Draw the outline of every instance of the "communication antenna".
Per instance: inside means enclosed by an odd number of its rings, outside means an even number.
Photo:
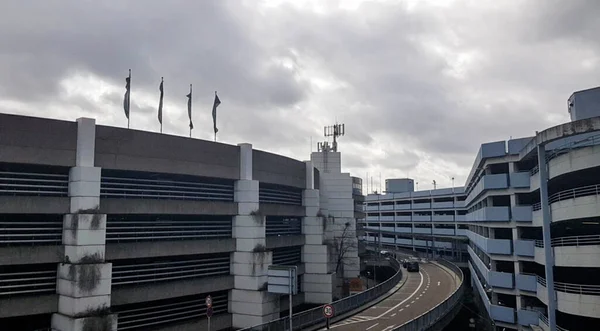
[[[330,151],[337,152],[337,137],[342,136],[345,134],[345,124],[337,124],[330,126],[325,126],[324,129],[324,136],[327,137],[333,137],[333,141],[331,149],[332,150]]]
[[[434,179],[433,181],[434,191],[436,189],[437,185],[436,181]]]

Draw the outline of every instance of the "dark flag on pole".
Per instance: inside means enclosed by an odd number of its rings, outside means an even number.
[[[124,99],[123,103],[124,109],[125,114],[128,120],[128,126],[129,128],[130,108],[130,98],[131,78],[131,69],[129,69],[129,75],[126,79],[126,91],[124,95]]]
[[[215,92],[215,97],[213,105],[212,111],[213,123],[215,136],[218,131],[217,125],[216,124],[217,112],[217,108],[221,103],[216,91]]]
[[[187,105],[188,109],[188,115],[190,123],[189,124],[190,130],[194,129],[193,128],[192,115],[192,84],[190,84],[190,91],[188,95],[187,94],[188,101]]]
[[[161,133],[162,131],[162,118],[163,112],[162,114],[163,106],[163,99],[164,95],[163,84],[163,79],[161,76],[161,82],[159,86],[160,96],[158,108],[158,120],[161,126]]]

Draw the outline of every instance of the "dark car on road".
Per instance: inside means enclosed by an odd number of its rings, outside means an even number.
[[[407,271],[410,272],[419,272],[419,263],[415,261],[409,261],[407,265]]]

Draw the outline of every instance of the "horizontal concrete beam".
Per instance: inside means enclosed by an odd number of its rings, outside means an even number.
[[[183,323],[179,323],[169,326],[164,326],[160,328],[160,331],[208,331],[208,324],[206,318],[200,318],[191,322]],[[210,319],[211,330],[221,330],[230,329],[232,326],[232,314],[221,314],[219,315],[215,315]]]
[[[137,258],[170,256],[189,255],[230,252],[235,251],[235,239],[225,238],[223,239],[197,240],[173,241],[161,241],[143,242],[121,243],[107,243],[105,256],[107,260],[113,261],[113,260]]]
[[[0,214],[10,214],[14,213],[19,214],[66,214],[70,212],[70,200],[66,197],[48,197],[26,196],[0,196]]]
[[[9,297],[0,300],[0,318],[21,316],[52,313],[58,311],[58,294],[38,294],[26,296]]]
[[[294,235],[290,236],[266,236],[266,249],[273,249],[283,247],[290,247],[304,245],[305,243],[305,239],[304,235]]]
[[[24,246],[16,246],[0,247],[0,265],[34,264],[37,263],[57,263],[62,261],[64,254],[64,246],[58,244],[56,245]]]
[[[101,213],[110,214],[176,214],[209,215],[233,215],[237,214],[237,204],[230,202],[202,201],[163,200],[153,199],[101,199],[100,206]]]
[[[159,300],[176,297],[185,296],[194,293],[209,293],[233,288],[234,282],[233,276],[222,276],[218,277],[213,277],[172,281],[166,282],[150,283],[146,284],[142,283],[129,286],[117,286],[113,285],[111,297],[111,306],[114,306],[139,302]]]
[[[262,203],[258,206],[265,216],[292,216],[303,217],[305,214],[305,207],[301,206],[289,205],[274,204],[266,203]]]

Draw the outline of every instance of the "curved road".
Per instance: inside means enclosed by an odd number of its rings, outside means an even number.
[[[407,275],[406,283],[396,292],[376,305],[363,311],[358,314],[331,325],[330,328],[339,331],[389,331],[415,318],[429,310],[450,296],[453,291],[457,286],[458,278],[454,278],[449,270],[445,270],[435,263],[420,263],[420,272],[407,272],[405,268],[403,270]]]

